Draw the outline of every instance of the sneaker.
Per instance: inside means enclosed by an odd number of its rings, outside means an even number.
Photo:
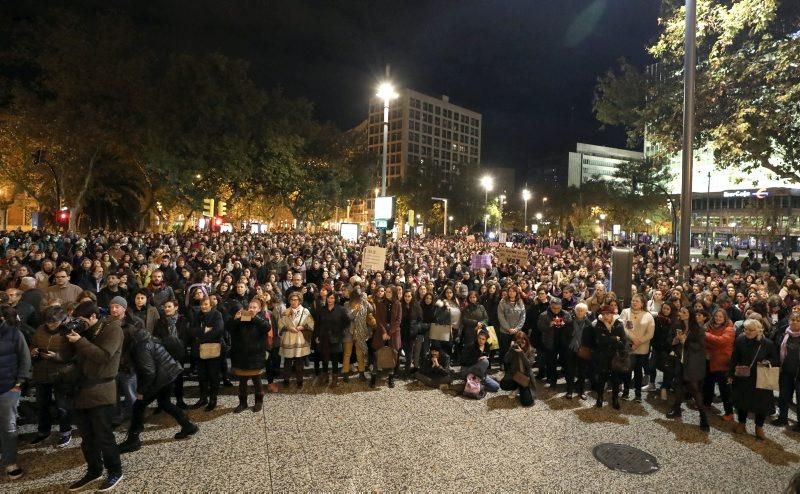
[[[588,396],[584,393],[580,393],[579,395],[579,399],[584,401],[588,399]]]
[[[36,445],[40,444],[45,441],[49,438],[50,434],[38,434],[30,441],[29,445]]]
[[[97,491],[98,492],[107,492],[113,490],[119,483],[123,479],[123,475],[121,474],[109,474],[103,482]]]
[[[566,399],[571,400],[573,397],[573,393],[569,392],[565,394],[565,397]]]
[[[393,376],[390,376],[388,379],[388,383],[387,383],[389,388],[394,388],[395,386],[395,380]]]
[[[102,478],[102,472],[96,473],[87,472],[81,479],[77,481],[70,485],[68,489],[70,492],[74,492],[82,490],[85,486]]]
[[[56,448],[64,448],[70,445],[71,441],[71,432],[68,432],[70,433],[61,434],[58,441],[56,445]]]
[[[187,429],[182,428],[179,432],[174,435],[174,439],[179,440],[186,439],[193,435],[199,431],[199,427],[195,424],[191,424],[191,427]]]
[[[16,465],[12,465],[6,469],[6,474],[9,480],[16,480],[20,478],[24,475],[24,471],[20,467]]]

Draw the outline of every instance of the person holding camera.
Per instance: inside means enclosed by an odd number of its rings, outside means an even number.
[[[31,377],[31,357],[26,341],[19,327],[19,321],[15,309],[8,305],[2,305],[0,309],[0,451],[2,455],[2,463],[5,467],[7,476],[11,481],[23,477],[23,471],[17,464],[17,410],[24,382]]]
[[[543,362],[544,362],[548,383],[548,387],[555,388],[558,378],[557,368],[559,350],[562,338],[561,333],[565,330],[566,326],[572,324],[571,316],[562,309],[562,302],[560,298],[555,297],[550,300],[550,308],[538,316],[537,326],[541,335],[542,343]]]
[[[518,396],[521,404],[526,407],[535,405],[535,382],[532,375],[532,369],[535,358],[535,352],[526,333],[518,330],[514,335],[508,351],[503,358],[505,372],[500,384],[501,390],[512,391],[511,398]]]
[[[700,429],[708,433],[710,429],[707,419],[702,392],[702,385],[706,372],[706,326],[710,315],[705,310],[699,310],[692,314],[688,307],[683,307],[678,312],[679,320],[672,343],[675,355],[677,355],[675,373],[675,395],[671,410],[666,414],[667,418],[676,418],[682,415],[681,405],[685,398],[687,392],[694,398],[700,417]]]
[[[81,438],[81,449],[87,465],[87,472],[82,478],[69,486],[70,491],[76,491],[101,478],[104,466],[109,473],[100,487],[101,492],[113,489],[123,478],[120,454],[113,433],[112,418],[117,399],[115,378],[118,372],[123,343],[123,332],[118,320],[110,318],[99,320],[100,311],[94,302],[82,302],[73,311],[74,318],[67,327],[66,337],[73,349],[80,374],[80,384],[74,402],[74,416]]]
[[[70,419],[67,390],[64,385],[57,382],[59,377],[68,367],[73,357],[73,350],[62,330],[62,324],[67,318],[67,313],[62,307],[54,306],[44,310],[44,322],[33,335],[31,343],[31,356],[33,360],[33,382],[36,387],[36,399],[38,411],[38,423],[37,434],[29,444],[37,445],[50,438],[52,425],[51,406],[55,403],[60,434],[56,447],[61,448],[70,445],[72,428]]]
[[[119,445],[120,453],[138,451],[142,445],[139,437],[143,429],[144,416],[147,406],[154,401],[157,401],[159,408],[174,418],[182,428],[174,435],[175,439],[185,439],[198,432],[198,427],[188,420],[184,412],[170,401],[175,380],[182,371],[182,367],[155,338],[154,339],[146,329],[138,328],[131,334],[124,337],[132,339],[127,346],[128,359],[131,370],[135,373],[137,386],[136,395],[131,422],[126,440]]]
[[[240,413],[247,408],[248,380],[252,380],[255,398],[253,412],[260,412],[263,406],[264,392],[261,377],[265,367],[267,349],[272,346],[271,331],[272,327],[270,318],[264,318],[263,303],[260,298],[253,298],[249,303],[247,309],[238,310],[229,324],[229,330],[232,342],[231,353],[231,362],[233,369],[233,374],[239,378],[239,405],[234,409],[234,413]]]

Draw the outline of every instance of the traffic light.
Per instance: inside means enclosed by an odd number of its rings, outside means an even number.
[[[214,217],[214,208],[215,200],[212,198],[203,198],[203,216]]]
[[[56,223],[65,225],[69,224],[70,216],[70,211],[67,209],[63,209],[56,212]]]
[[[227,211],[227,203],[224,201],[219,201],[218,204],[218,211],[217,211],[219,216],[225,216]]]
[[[215,231],[219,231],[223,222],[222,218],[218,216],[217,216],[213,218],[213,230]]]

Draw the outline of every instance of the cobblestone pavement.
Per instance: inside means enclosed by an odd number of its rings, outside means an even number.
[[[496,492],[781,492],[800,464],[800,434],[767,425],[768,441],[760,442],[753,437],[753,423],[749,424],[749,435],[736,436],[718,416],[711,417],[711,434],[699,432],[697,413],[688,409],[679,421],[664,419],[665,404],[654,392],[641,404],[623,401],[621,411],[592,408],[594,401],[565,400],[562,392],[541,388],[534,408],[523,408],[504,391],[477,402],[460,397],[455,390],[425,388],[417,383],[399,380],[393,390],[382,383],[374,390],[355,380],[335,390],[308,383],[303,390],[290,389],[267,395],[263,412],[230,413],[237,402],[234,389],[227,389],[219,408],[213,412],[191,411],[191,418],[200,424],[200,432],[188,441],[173,441],[177,426],[164,414],[150,417],[143,438],[145,445],[140,451],[123,456],[125,478],[118,488],[118,492],[391,492],[395,491]],[[27,445],[34,427],[24,425],[20,461],[27,473],[21,481],[0,483],[1,492],[62,492],[85,471],[77,439],[67,449],[57,450],[50,443],[37,448]],[[624,444],[643,449],[657,457],[661,469],[652,475],[633,475],[610,470],[595,460],[590,450],[603,441]]]

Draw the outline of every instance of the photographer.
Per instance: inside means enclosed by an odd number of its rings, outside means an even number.
[[[20,398],[23,381],[30,378],[31,364],[30,356],[27,344],[19,328],[19,323],[16,311],[8,305],[2,305],[0,309],[0,451],[2,455],[2,462],[5,467],[7,476],[11,480],[19,479],[23,474],[22,469],[17,466],[17,408]]]
[[[123,332],[118,320],[110,318],[100,321],[98,307],[92,302],[83,302],[74,309],[73,316],[82,322],[81,327],[75,328],[65,335],[74,348],[81,377],[81,384],[75,399],[74,408],[75,419],[82,439],[81,448],[87,464],[87,473],[68,488],[74,492],[99,479],[105,466],[109,474],[99,489],[109,490],[116,486],[122,478],[122,468],[118,448],[115,441],[112,425],[112,417],[116,400],[116,386],[115,379],[118,372],[123,342]]]
[[[64,384],[58,383],[58,376],[65,372],[73,356],[73,349],[65,337],[66,330],[63,324],[67,318],[67,313],[63,308],[56,306],[47,308],[44,312],[44,323],[34,333],[31,344],[31,356],[33,360],[33,381],[36,386],[36,400],[39,413],[38,420],[38,433],[29,444],[36,445],[48,439],[51,434],[51,428],[52,418],[50,413],[51,405],[55,400],[60,437],[55,447],[62,448],[68,446],[71,441],[71,425],[68,408],[68,396]]]
[[[174,382],[182,370],[182,366],[174,359],[170,355],[161,343],[151,337],[149,332],[140,328],[124,338],[130,338],[130,342],[124,346],[128,347],[127,356],[131,370],[135,373],[137,385],[136,395],[137,399],[133,406],[133,414],[127,438],[119,447],[121,453],[133,452],[139,450],[142,445],[139,437],[143,429],[144,416],[147,406],[154,401],[157,401],[159,408],[174,418],[181,426],[181,430],[175,435],[175,439],[185,439],[197,432],[199,427],[189,421],[184,412],[170,401]]]

